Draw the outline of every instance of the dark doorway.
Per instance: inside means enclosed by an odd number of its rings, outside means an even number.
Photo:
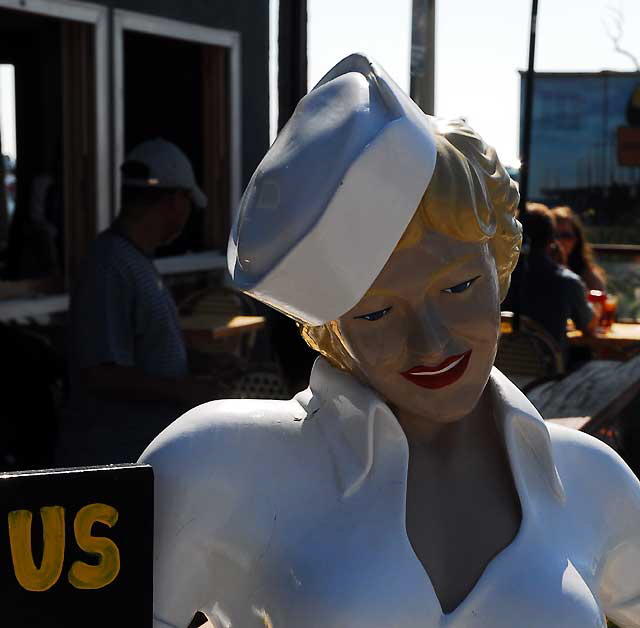
[[[42,277],[63,264],[64,228],[64,217],[59,200],[62,196],[62,180],[63,160],[61,140],[62,102],[61,24],[59,20],[7,10],[0,10],[0,63],[12,64],[15,70],[16,141],[18,157],[15,164],[15,180],[14,207],[9,221],[6,245],[0,252],[1,271],[4,278],[16,280]],[[35,198],[37,186],[47,187],[49,191],[43,190],[41,202]],[[41,181],[44,176],[50,177],[51,186]]]
[[[0,293],[0,298],[63,290],[71,281],[73,269],[80,263],[88,244],[95,235],[96,213],[95,57],[94,52],[95,33],[93,25],[0,8],[0,63],[13,64],[15,71],[16,142],[18,157],[15,164],[15,205],[7,229],[6,245],[0,251],[0,278],[15,282]]]
[[[193,165],[197,180],[209,198],[209,207],[205,210],[194,210],[184,231],[178,239],[158,251],[157,256],[177,255],[210,248],[227,237],[228,225],[217,225],[221,216],[228,216],[229,162],[229,143],[227,54],[225,49],[171,38],[126,31],[124,37],[124,135],[125,154],[141,141],[161,137],[176,144],[188,157]],[[218,238],[217,229],[226,232]]]

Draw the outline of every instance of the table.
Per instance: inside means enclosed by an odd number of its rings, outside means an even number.
[[[574,327],[570,320],[567,327],[567,338],[570,346],[585,346],[590,348],[595,359],[627,360],[640,352],[640,323],[630,323],[616,322],[608,329],[602,330],[594,335],[586,335]],[[508,334],[512,332],[512,320],[504,316],[501,322],[501,334]]]
[[[640,323],[613,323],[611,328],[601,331],[593,335],[586,335],[578,330],[569,328],[567,332],[568,342],[573,346],[585,346],[590,348],[595,359],[626,360],[640,352]]]
[[[640,395],[640,363],[630,358],[640,353],[640,323],[614,323],[610,328],[591,335],[585,335],[569,323],[567,331],[567,338],[570,345],[589,347],[595,359],[588,362],[579,369],[560,378],[544,382],[527,391],[527,396],[546,420],[598,436],[614,447],[619,447],[619,419],[632,402]],[[501,334],[510,334],[512,330],[512,316],[503,314],[501,325]]]
[[[183,331],[188,339],[214,340],[247,334],[261,329],[265,324],[265,317],[261,316],[243,316],[231,314],[223,314],[213,314],[185,316],[180,318],[180,324]]]

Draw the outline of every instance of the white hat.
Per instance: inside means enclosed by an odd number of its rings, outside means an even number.
[[[413,216],[434,172],[436,151],[430,120],[375,62],[356,53],[339,62],[298,105],[294,113],[258,167],[244,193],[231,233],[228,250],[228,268],[238,288],[298,319],[316,325],[338,318],[359,301],[382,269]]]
[[[174,144],[161,138],[157,138],[143,142],[131,150],[121,168],[123,174],[122,185],[130,187],[153,187],[159,189],[182,189],[188,192],[195,206],[200,208],[207,207],[207,197],[197,184],[191,163],[184,153]]]

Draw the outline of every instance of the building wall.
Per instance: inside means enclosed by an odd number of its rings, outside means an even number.
[[[269,0],[190,0],[186,1],[168,0],[107,0],[96,3],[116,9],[122,9],[192,23],[206,27],[233,30],[241,34],[242,81],[242,183],[244,187],[269,146]]]

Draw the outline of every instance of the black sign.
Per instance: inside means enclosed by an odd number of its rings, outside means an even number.
[[[35,628],[109,628],[124,626],[147,628],[152,626],[153,476],[151,467],[142,465],[120,465],[116,466],[52,470],[0,474],[0,598],[2,602],[2,625]]]

